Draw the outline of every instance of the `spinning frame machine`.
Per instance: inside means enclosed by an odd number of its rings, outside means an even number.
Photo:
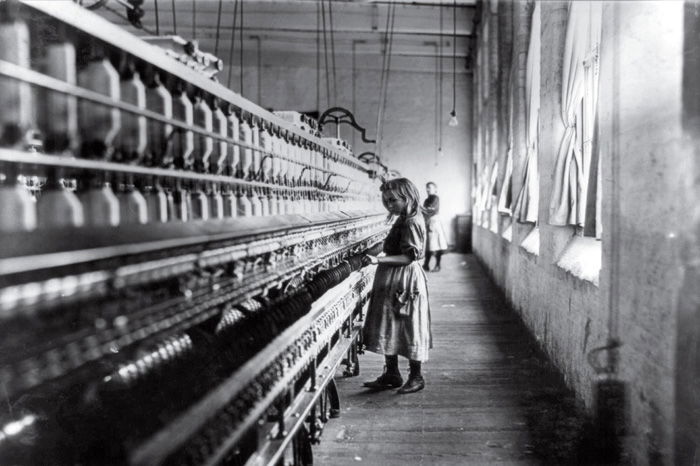
[[[348,375],[358,375],[362,315],[373,277],[373,267],[361,268],[362,253],[376,253],[388,229],[379,199],[378,180],[369,166],[355,158],[342,141],[322,139],[310,120],[292,112],[271,114],[210,79],[211,68],[173,59],[173,40],[164,51],[70,2],[11,1],[0,7],[0,98],[0,171],[3,175],[0,256],[0,382],[6,403],[0,414],[0,464],[226,464],[312,464],[311,444],[318,442],[325,423],[340,412],[333,378],[340,363]]]

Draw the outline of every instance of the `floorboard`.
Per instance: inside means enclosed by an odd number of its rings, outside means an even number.
[[[583,434],[584,424],[580,408],[557,373],[539,350],[515,314],[509,309],[474,257],[470,255],[449,254],[443,258],[442,272],[428,274],[434,346],[424,370],[427,385],[424,391],[408,395],[398,395],[395,391],[371,392],[362,388],[362,381],[373,379],[382,372],[383,358],[370,352],[361,356],[361,373],[360,377],[338,378],[342,406],[341,417],[330,421],[325,428],[321,444],[314,449],[315,464],[332,466],[345,465],[432,465],[499,464],[504,465],[565,464],[583,464],[579,440]],[[404,378],[408,372],[407,361],[402,359],[400,363]]]

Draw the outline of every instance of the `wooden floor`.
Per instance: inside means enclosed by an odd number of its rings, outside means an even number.
[[[580,439],[584,428],[579,409],[558,375],[540,352],[514,313],[508,309],[474,256],[451,254],[444,257],[442,272],[428,274],[431,303],[434,347],[423,370],[427,385],[425,390],[415,394],[399,395],[394,391],[371,392],[362,388],[362,381],[373,379],[382,372],[384,358],[368,352],[360,357],[361,373],[360,377],[338,378],[342,407],[341,418],[331,420],[326,426],[321,443],[313,449],[316,465],[477,465],[490,463],[509,464],[580,464]],[[407,360],[400,359],[402,374],[407,375]]]

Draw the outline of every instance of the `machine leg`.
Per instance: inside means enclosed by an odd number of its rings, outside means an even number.
[[[359,346],[359,342],[354,342],[351,347],[352,349],[352,355],[354,364],[353,368],[353,372],[352,375],[357,377],[360,373],[359,350],[358,351]]]
[[[315,404],[308,416],[309,430],[309,434],[310,440],[312,444],[316,444],[320,443],[320,438],[323,430],[323,426],[319,418],[316,405]]]
[[[287,433],[285,423],[285,403],[281,401],[277,405],[277,412],[275,417],[275,421],[278,425],[278,429],[277,438],[283,438],[287,436]]]
[[[330,409],[330,418],[338,418],[340,415],[340,401],[339,394],[334,378],[329,383],[326,389],[328,397],[328,401]]]
[[[346,359],[344,361],[346,367],[343,372],[343,376],[346,377],[356,376],[360,373],[358,353],[358,346],[356,342],[353,342],[349,347]]]
[[[357,353],[360,354],[364,354],[364,348],[363,333],[361,330],[358,334],[355,344],[357,348]]]
[[[317,363],[315,358],[313,358],[311,362],[310,369],[310,382],[309,391],[311,392],[316,391],[317,387],[316,385],[317,371]]]
[[[293,440],[293,455],[294,459],[293,464],[295,466],[313,466],[313,455],[310,435],[305,426],[302,426]]]

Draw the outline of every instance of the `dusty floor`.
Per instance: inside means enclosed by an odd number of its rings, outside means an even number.
[[[424,369],[427,385],[424,391],[408,395],[398,395],[394,391],[372,392],[362,388],[362,382],[376,377],[382,372],[383,358],[369,352],[361,356],[361,376],[349,378],[338,378],[342,407],[341,418],[331,420],[327,425],[320,445],[314,448],[315,465],[477,465],[486,463],[566,465],[573,464],[593,464],[591,442],[585,440],[589,431],[580,408],[558,374],[539,350],[515,314],[508,307],[473,255],[450,254],[444,257],[442,272],[428,274],[432,313],[434,348]],[[407,360],[400,361],[404,378],[407,374]]]

